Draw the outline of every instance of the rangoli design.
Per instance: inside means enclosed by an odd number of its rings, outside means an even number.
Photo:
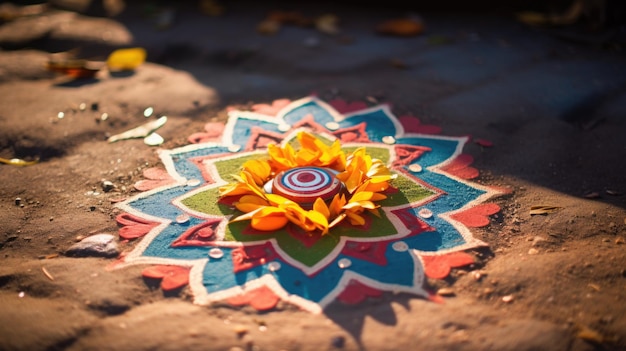
[[[189,136],[190,145],[158,153],[166,169],[148,169],[135,187],[143,192],[116,205],[124,212],[117,216],[121,238],[136,241],[134,248],[113,264],[113,269],[136,264],[150,264],[143,272],[143,277],[160,279],[163,291],[189,286],[195,303],[204,305],[219,301],[234,305],[248,304],[259,310],[273,309],[281,300],[317,314],[335,300],[352,304],[388,292],[404,292],[427,298],[432,295],[424,289],[425,277],[444,279],[452,269],[475,262],[465,250],[487,245],[473,236],[470,228],[489,225],[489,216],[501,210],[497,204],[485,202],[504,191],[472,182],[479,172],[471,166],[472,157],[462,152],[470,137],[439,136],[440,127],[421,124],[418,118],[411,116],[396,117],[387,104],[370,107],[360,103],[348,104],[339,100],[327,102],[312,96],[295,101],[277,100],[271,105],[255,105],[251,111],[230,110],[227,125],[207,124],[206,131]],[[241,170],[251,165],[258,171],[246,173]],[[281,162],[275,163],[271,156],[279,155]]]

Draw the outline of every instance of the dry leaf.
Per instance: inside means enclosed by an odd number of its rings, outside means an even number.
[[[198,5],[201,12],[206,15],[214,17],[222,15],[224,12],[224,7],[219,3],[215,0],[200,0]]]
[[[264,20],[258,24],[256,29],[258,33],[265,35],[273,35],[277,33],[280,29],[281,24],[278,22],[274,20]]]
[[[107,141],[110,143],[116,142],[122,140],[136,138],[144,138],[148,136],[161,127],[165,124],[167,120],[167,116],[163,116],[158,119],[144,124],[140,126],[119,134],[109,137]]]
[[[107,59],[107,65],[110,70],[134,70],[139,66],[144,63],[147,55],[145,50],[142,48],[130,48],[126,49],[119,49],[112,52]]]
[[[561,209],[563,207],[544,205],[538,205],[536,206],[531,206],[530,213],[530,215],[543,215],[555,212]]]
[[[40,161],[37,159],[31,161],[27,161],[22,159],[15,158],[11,159],[0,158],[0,163],[2,163],[15,166],[29,166],[37,164]]]
[[[60,73],[75,78],[93,78],[101,68],[103,66],[101,63],[89,61],[82,59],[64,59],[62,60],[52,60],[48,61],[46,66],[48,70]]]
[[[323,33],[330,35],[336,35],[340,33],[338,26],[339,18],[332,14],[326,14],[316,19],[315,24],[317,30]]]
[[[424,26],[423,22],[416,19],[409,18],[395,19],[385,21],[381,23],[376,27],[376,31],[380,34],[387,35],[391,35],[405,37],[415,36],[421,34],[424,30]]]

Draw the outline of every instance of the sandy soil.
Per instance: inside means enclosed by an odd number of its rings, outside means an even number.
[[[338,13],[343,33],[329,37],[310,28],[286,26],[274,35],[262,35],[255,30],[272,6],[234,2],[225,5],[225,13],[216,17],[201,14],[193,3],[175,9],[172,23],[158,22],[144,3],[135,3],[114,15],[77,7],[47,9],[41,13],[5,21],[0,30],[0,158],[41,159],[37,165],[25,167],[0,165],[0,350],[474,350],[626,350],[626,121],[626,68],[621,41],[606,40],[606,32],[587,32],[584,26],[545,31],[520,24],[509,14],[420,13],[429,29],[418,37],[404,38],[377,36],[372,29],[382,20],[406,15],[406,11],[302,6],[303,14]],[[488,249],[474,251],[478,264],[454,271],[448,279],[428,281],[429,288],[449,287],[455,292],[441,305],[408,295],[387,293],[355,307],[335,303],[319,316],[285,305],[266,313],[219,304],[207,307],[193,305],[187,290],[170,297],[141,279],[141,266],[107,272],[111,258],[65,256],[65,251],[80,238],[96,233],[117,233],[113,201],[137,193],[132,184],[141,179],[143,170],[160,164],[155,150],[138,139],[109,144],[106,137],[143,123],[142,111],[149,106],[170,119],[160,132],[166,141],[160,148],[180,147],[209,121],[225,121],[228,107],[243,108],[281,98],[297,99],[314,92],[322,98],[392,104],[395,114],[413,113],[425,123],[441,125],[445,135],[472,135],[494,141],[492,149],[468,144],[466,151],[474,156],[480,183],[511,188],[512,194],[496,199],[502,210],[487,228],[475,230],[475,236],[491,245]],[[115,48],[135,45],[148,49],[148,61],[131,75],[116,76],[102,70],[94,79],[76,82],[44,68],[51,55],[79,47],[82,57],[101,58]],[[562,210],[542,216],[530,216],[532,205],[558,205]],[[115,189],[103,191],[102,180],[113,182]],[[560,40],[564,32],[579,40]],[[121,252],[134,244],[119,242]]]

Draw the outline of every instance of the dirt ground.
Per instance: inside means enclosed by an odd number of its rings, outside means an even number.
[[[104,2],[105,7],[85,7],[82,1],[58,1],[46,8],[32,8],[35,13],[14,15],[20,8],[3,7],[0,35],[0,158],[40,159],[36,165],[20,167],[0,163],[0,350],[215,350],[626,350],[626,65],[624,23],[596,23],[583,17],[570,26],[532,27],[520,22],[510,13],[436,11],[432,12],[359,5],[222,2],[223,12],[202,13],[197,2],[168,3],[150,2]],[[97,233],[117,234],[115,201],[137,193],[133,186],[146,168],[161,165],[156,150],[187,145],[187,137],[211,121],[226,121],[228,107],[244,108],[282,98],[297,99],[315,93],[321,98],[391,104],[396,115],[412,113],[426,123],[442,126],[444,135],[470,135],[493,141],[494,147],[466,146],[481,173],[477,183],[510,187],[512,193],[494,200],[503,208],[488,227],[473,230],[476,237],[488,243],[490,248],[473,251],[477,264],[453,271],[447,280],[428,280],[430,289],[449,287],[454,293],[439,304],[409,295],[386,293],[356,306],[333,303],[323,314],[313,315],[286,304],[266,313],[220,304],[208,307],[194,305],[187,291],[169,297],[142,279],[140,265],[109,272],[106,268],[113,258],[66,256],[66,250],[82,237]],[[133,74],[116,75],[101,69],[93,79],[74,80],[46,69],[46,62],[79,47],[79,57],[103,60],[113,49],[131,46],[145,47],[149,58]],[[274,34],[259,32],[257,28],[271,10],[295,10],[311,18],[330,12],[337,15],[341,32],[334,35],[286,23]],[[166,143],[152,148],[139,139],[108,144],[105,138],[145,122],[143,112],[148,106],[170,119],[160,131]],[[412,38],[375,33],[377,23],[410,14],[420,16],[426,30]],[[531,205],[555,205],[561,210],[545,215],[530,215]],[[113,182],[113,190],[103,190],[103,181]],[[134,244],[119,242],[121,252]]]

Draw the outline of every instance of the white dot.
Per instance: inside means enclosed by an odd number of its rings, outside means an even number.
[[[382,139],[383,143],[388,144],[390,145],[395,144],[396,140],[393,136],[384,136]]]
[[[176,222],[180,224],[187,223],[190,219],[190,217],[186,214],[181,214],[176,217]]]
[[[281,268],[281,264],[279,262],[273,261],[268,264],[268,269],[273,272],[274,272],[280,269]]]
[[[422,170],[422,166],[418,164],[412,164],[408,167],[411,172],[421,172]]]
[[[343,269],[343,268],[347,268],[351,266],[352,263],[350,259],[344,258],[343,258],[338,261],[338,266]]]
[[[393,242],[392,247],[393,249],[398,252],[403,252],[408,250],[409,249],[408,245],[404,242],[403,241],[399,241],[394,243]]]
[[[152,116],[152,115],[154,111],[155,110],[151,107],[149,107],[145,109],[143,113],[145,115],[143,116],[147,118],[151,116]]]
[[[201,184],[201,180],[197,179],[189,179],[186,183],[187,186],[191,186],[193,187],[198,185]]]
[[[340,128],[340,125],[336,122],[327,122],[325,125],[327,129],[332,130],[336,130]]]
[[[57,116],[59,119],[63,119],[65,116],[64,112],[59,112],[57,115]]]
[[[223,257],[224,256],[224,252],[219,248],[213,247],[215,248],[211,248],[208,253],[208,256],[214,259],[219,259]]]
[[[429,218],[433,216],[433,212],[431,210],[424,208],[417,213],[423,218]]]
[[[230,145],[228,148],[229,151],[234,153],[239,151],[241,150],[241,146],[236,144],[232,144],[234,145]]]
[[[278,130],[282,132],[285,132],[290,130],[291,128],[291,126],[287,124],[279,124],[278,126]]]

